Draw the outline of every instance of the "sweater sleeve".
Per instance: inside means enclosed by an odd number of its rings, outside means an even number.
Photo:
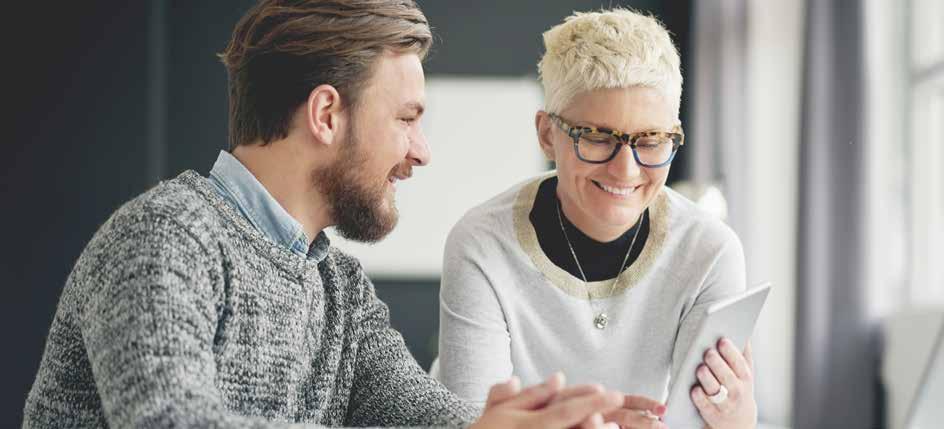
[[[108,425],[112,427],[288,427],[287,423],[271,422],[263,419],[236,415],[226,409],[214,382],[217,374],[213,351],[217,317],[208,254],[195,237],[173,219],[152,215],[137,218],[116,220],[104,240],[96,269],[85,274],[89,289],[88,300],[80,320],[82,334]]]
[[[682,364],[686,354],[691,345],[708,308],[713,304],[732,295],[746,290],[746,276],[745,259],[741,242],[733,231],[724,225],[724,239],[721,243],[719,249],[711,255],[712,259],[711,266],[700,287],[696,291],[693,303],[682,315],[678,333],[674,347],[672,363],[672,374],[676,374]]]
[[[469,425],[476,416],[475,410],[450,392],[441,384],[424,372],[407,349],[401,335],[389,325],[389,309],[376,295],[373,284],[358,267],[360,280],[358,289],[362,291],[357,319],[354,323],[358,333],[355,373],[347,424],[354,426],[425,426],[464,427]]]
[[[493,279],[483,265],[489,252],[484,248],[476,234],[469,230],[469,226],[460,222],[451,233],[446,243],[440,299],[440,332],[439,341],[440,379],[450,390],[479,407],[483,408],[490,387],[511,377],[513,373],[509,333],[503,310],[494,289]]]

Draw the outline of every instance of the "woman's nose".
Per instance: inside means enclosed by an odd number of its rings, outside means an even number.
[[[627,145],[621,145],[621,146],[615,157],[608,163],[608,166],[610,173],[617,177],[637,177],[640,173],[641,169],[636,161],[632,152],[632,148]]]

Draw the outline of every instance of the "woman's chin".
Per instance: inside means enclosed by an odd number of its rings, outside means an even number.
[[[627,230],[633,226],[639,218],[641,210],[634,208],[631,209],[623,207],[616,209],[612,209],[600,212],[595,217],[597,221],[608,229],[616,229],[622,231]]]

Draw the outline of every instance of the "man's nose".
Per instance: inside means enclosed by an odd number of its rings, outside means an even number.
[[[417,166],[425,166],[431,161],[431,153],[424,134],[422,130],[418,130],[415,136],[411,139],[409,152],[407,154],[407,158],[412,165]]]

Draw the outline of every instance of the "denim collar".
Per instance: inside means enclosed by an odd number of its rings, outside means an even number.
[[[223,198],[237,209],[251,224],[274,242],[287,248],[296,254],[319,262],[325,258],[330,242],[324,232],[320,232],[309,248],[308,239],[301,224],[290,215],[243,164],[227,151],[221,151],[209,174],[209,179]]]

